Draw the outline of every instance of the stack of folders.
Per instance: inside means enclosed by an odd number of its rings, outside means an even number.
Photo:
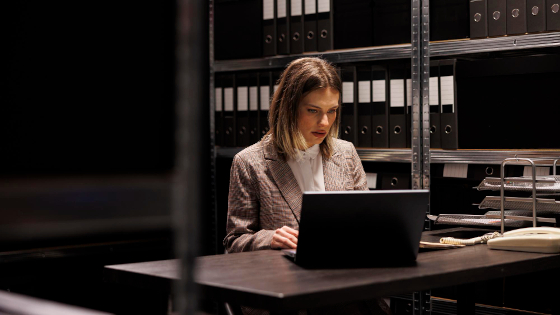
[[[337,68],[342,81],[340,129],[339,137],[354,144],[357,148],[411,148],[412,89],[411,68],[407,62],[384,64],[375,63],[343,64]],[[277,89],[282,70],[273,71],[226,73],[217,74],[215,78],[215,125],[216,145],[228,147],[246,147],[258,141],[269,131],[267,118],[271,99]],[[432,148],[457,149],[457,102],[455,74],[456,59],[431,61],[430,74],[430,128]]]
[[[342,49],[410,43],[411,15],[411,0],[216,0],[214,12],[214,36],[215,56],[216,60],[251,58],[325,51],[336,49]],[[470,38],[480,38],[550,31],[560,31],[560,3],[555,0],[434,0],[430,4],[430,39],[434,41]]]
[[[470,38],[482,38],[509,35],[516,35],[530,33],[549,31],[560,31],[560,3],[556,0],[470,0]]]
[[[268,132],[268,120],[267,120],[273,88],[272,72],[252,72],[250,73],[217,74],[215,78],[215,141],[217,146],[226,147],[245,147],[257,142]]]

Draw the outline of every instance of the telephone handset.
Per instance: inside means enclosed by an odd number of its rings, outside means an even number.
[[[495,249],[530,252],[547,253],[560,253],[560,228],[548,227],[531,227],[529,228],[522,228],[510,231],[504,233],[502,237],[494,238],[487,241],[488,248]]]

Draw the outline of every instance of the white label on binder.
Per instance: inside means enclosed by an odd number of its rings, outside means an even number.
[[[546,176],[550,175],[550,168],[548,167],[536,167],[536,175],[539,176]],[[532,166],[525,166],[524,169],[523,176],[533,177],[532,176]]]
[[[305,0],[305,14],[315,14],[316,12],[316,1],[314,0]]]
[[[269,20],[274,19],[274,1],[272,0],[263,0],[263,20]]]
[[[429,105],[439,105],[439,92],[438,81],[438,77],[430,77],[429,82]]]
[[[286,16],[286,0],[277,0],[277,17],[280,18],[285,18]]]
[[[372,86],[373,92],[372,90],[373,98],[373,102],[385,102],[386,100],[386,84],[385,80],[373,80],[372,82]]]
[[[407,101],[407,106],[411,106],[412,104],[412,81],[411,79],[407,79],[407,96],[406,103]]]
[[[328,12],[330,11],[330,0],[318,0],[318,11],[319,13]]]
[[[233,111],[234,109],[234,92],[232,87],[228,87],[230,88],[224,88],[224,111]]]
[[[270,87],[268,86],[260,86],[260,104],[261,110],[269,110],[270,106]]]
[[[454,90],[453,76],[442,76],[441,79],[441,104],[444,105],[454,105]],[[454,106],[453,107],[453,113],[454,111]]]
[[[358,82],[358,86],[359,92],[358,90],[359,103],[370,103],[371,101],[371,89],[370,91],[371,86],[370,81],[360,81]]]
[[[394,79],[390,80],[390,107],[404,107],[404,80],[402,79]]]
[[[342,91],[342,102],[345,103],[353,103],[354,101],[354,83],[352,82],[343,82]]]
[[[468,164],[444,164],[443,178],[444,177],[465,178],[467,178],[468,166]]]
[[[221,112],[222,110],[223,105],[222,102],[222,89],[221,87],[219,88],[215,88],[215,111],[217,112]]]
[[[291,16],[300,16],[302,13],[302,0],[291,0]]]
[[[251,86],[249,89],[249,103],[250,109],[251,111],[255,111],[258,110],[258,90],[256,86]]]
[[[372,189],[376,189],[377,179],[377,174],[375,173],[366,173],[366,177],[368,188]]]
[[[246,87],[237,87],[237,110],[240,111],[247,111],[248,109],[248,87],[244,86]]]

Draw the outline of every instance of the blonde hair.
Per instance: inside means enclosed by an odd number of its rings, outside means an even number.
[[[267,134],[271,136],[279,154],[293,158],[297,157],[297,149],[304,149],[308,147],[303,135],[298,128],[298,109],[300,101],[310,92],[324,88],[333,88],[341,94],[342,86],[340,78],[334,66],[325,60],[313,56],[292,61],[283,72],[278,82],[278,87],[272,98],[268,119],[270,128]],[[332,156],[334,143],[333,138],[338,138],[341,106],[339,98],[339,105],[336,111],[336,117],[325,139],[320,145],[320,152],[325,159]]]

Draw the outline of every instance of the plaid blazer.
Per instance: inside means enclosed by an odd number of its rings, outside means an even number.
[[[298,230],[301,211],[302,197],[302,192],[288,164],[279,155],[269,135],[259,142],[238,153],[234,158],[230,174],[230,182],[228,202],[227,234],[223,242],[227,252],[236,252],[269,249],[275,230],[284,226]],[[323,171],[326,191],[363,190],[368,190],[364,169],[353,144],[344,140],[334,139],[334,148],[332,156],[328,159],[323,159]]]

